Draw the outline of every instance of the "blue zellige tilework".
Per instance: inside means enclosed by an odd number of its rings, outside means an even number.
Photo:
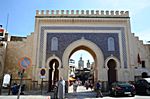
[[[69,44],[77,40],[81,39],[81,37],[83,37],[88,40],[89,40],[97,45],[102,51],[104,55],[104,59],[105,59],[112,54],[120,60],[119,42],[118,33],[48,33],[47,36],[47,40],[46,57],[46,58],[45,62],[49,56],[50,57],[52,54],[56,54],[61,60],[64,51]],[[70,26],[42,26],[41,29],[40,47],[40,58],[39,58],[40,60],[43,54],[43,48],[44,34],[44,30],[57,30],[61,29],[68,30],[121,30],[122,42],[123,48],[123,52],[124,68],[127,68],[127,64],[126,49],[126,45],[124,32],[124,28],[122,27],[88,27]],[[107,46],[107,41],[108,37],[113,37],[115,42],[115,51],[108,51]],[[51,44],[51,38],[53,37],[57,37],[58,39],[58,51],[52,51],[50,50]],[[40,62],[39,64],[41,64]]]

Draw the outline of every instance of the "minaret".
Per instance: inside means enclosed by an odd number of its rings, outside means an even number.
[[[90,62],[91,61],[87,60],[87,68],[90,69],[91,67]]]
[[[82,56],[81,56],[79,61],[78,62],[78,67],[79,69],[83,69],[84,67],[84,61],[82,60]]]

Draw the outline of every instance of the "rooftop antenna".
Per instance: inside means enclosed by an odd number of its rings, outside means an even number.
[[[8,26],[9,14],[7,14],[7,15],[7,19],[6,28],[6,33],[7,31]]]

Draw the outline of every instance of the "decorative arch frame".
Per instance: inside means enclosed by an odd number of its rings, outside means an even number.
[[[116,69],[118,70],[120,68],[120,64],[119,60],[114,56],[112,55],[108,57],[105,61],[105,68],[108,70],[109,69],[107,65],[108,61],[111,59],[113,59],[116,63]]]
[[[116,63],[116,68],[115,66],[116,72],[116,81],[119,77],[118,76],[118,70],[120,66],[120,62],[119,61],[115,56],[112,55],[108,57],[105,61],[105,67],[108,72],[109,70],[108,65],[107,65],[109,61],[109,60],[113,59]],[[107,75],[108,77],[108,74]],[[109,78],[108,79],[109,81]]]
[[[96,76],[95,74],[96,78],[95,77],[96,80],[101,79],[100,77],[100,73],[99,73],[102,68],[104,64],[104,57],[102,52],[100,48],[94,43],[88,40],[87,40],[83,37],[79,40],[75,41],[68,46],[65,50],[62,57],[62,63],[64,67],[64,69],[65,67],[67,71],[65,72],[68,72],[67,68],[69,65],[69,61],[68,63],[69,57],[74,49],[75,49],[80,46],[84,46],[87,47],[94,52],[96,56],[95,56],[94,60],[95,58],[95,68]]]
[[[49,70],[50,69],[49,64],[50,61],[54,59],[55,59],[59,62],[59,66],[58,69],[62,66],[62,62],[61,62],[60,58],[53,54],[52,56],[47,59],[46,66]]]

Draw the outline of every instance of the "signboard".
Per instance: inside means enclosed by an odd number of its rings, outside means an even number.
[[[43,67],[40,72],[41,75],[44,76],[46,72],[46,71]]]
[[[4,79],[3,77],[3,82],[2,86],[6,88],[7,88],[10,83],[11,78],[10,74],[5,74]]]
[[[45,68],[41,68],[40,72],[41,78],[46,78],[45,73],[46,75],[46,69]]]
[[[27,57],[22,57],[19,61],[18,63],[19,65],[22,69],[26,69],[30,67],[31,65],[31,59]]]
[[[0,28],[0,37],[4,37],[5,35],[5,30],[2,28]]]

